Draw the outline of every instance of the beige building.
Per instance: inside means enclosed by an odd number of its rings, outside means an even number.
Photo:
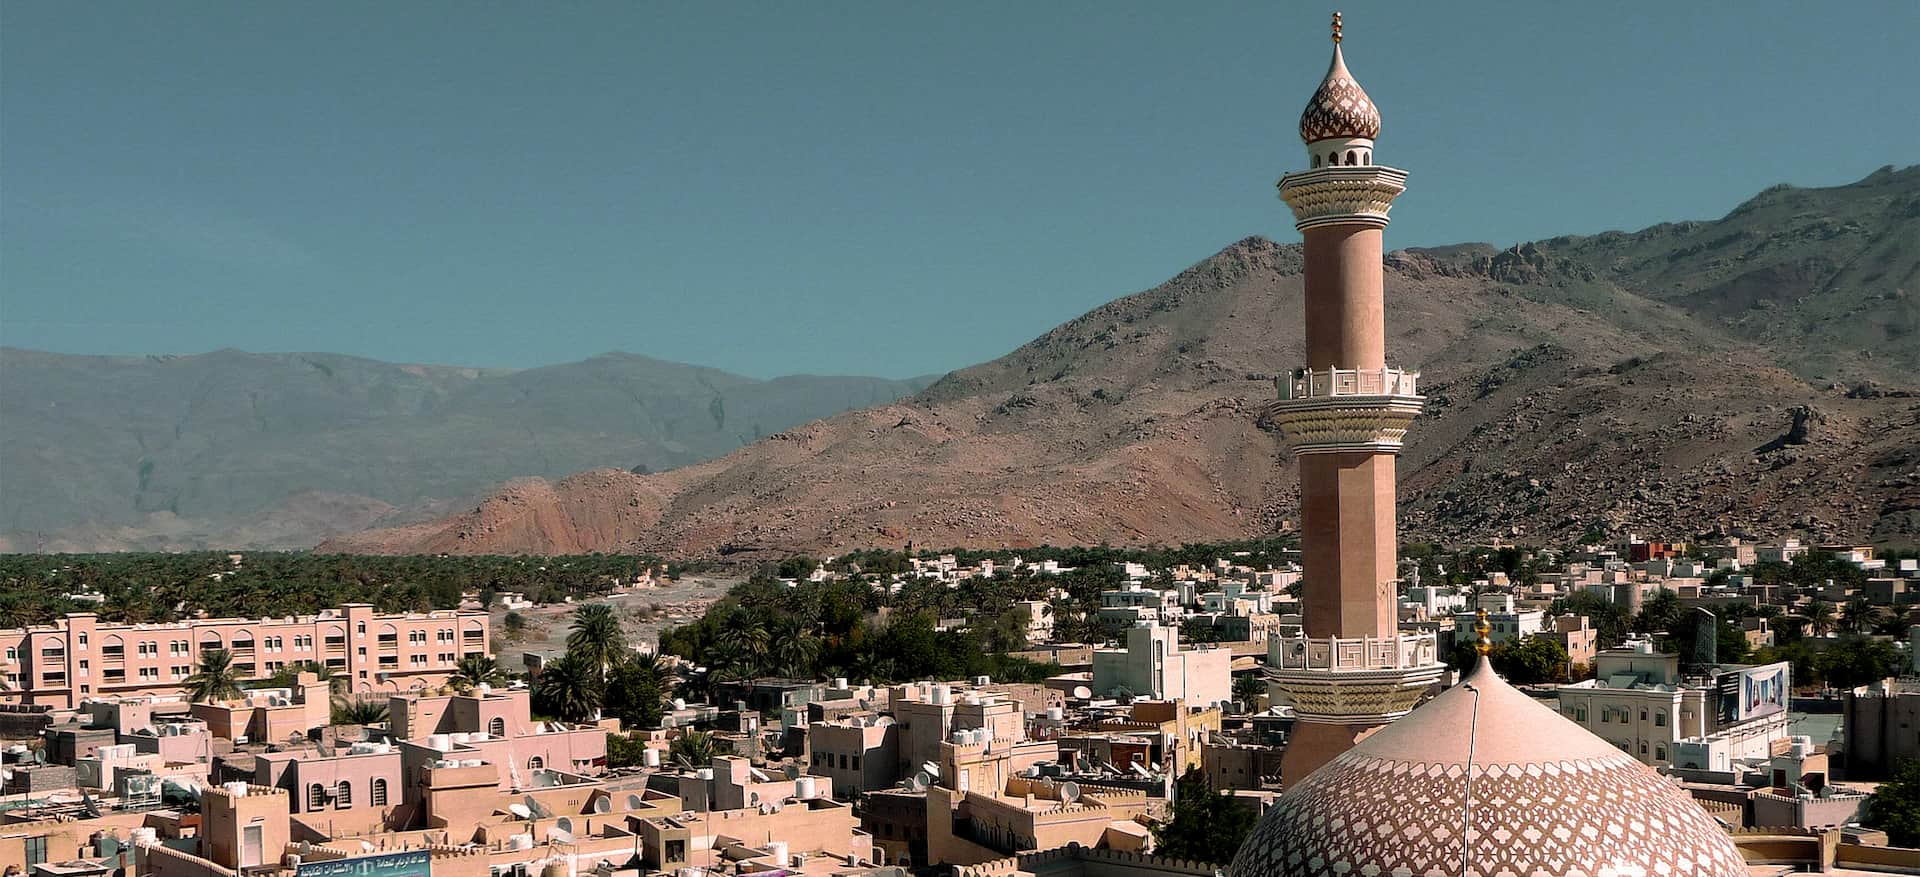
[[[1224,648],[1182,648],[1177,629],[1156,623],[1144,623],[1126,630],[1125,648],[1095,650],[1093,657],[1093,691],[1105,695],[1127,694],[1158,700],[1180,700],[1195,706],[1210,706],[1231,702],[1231,651]]]
[[[354,693],[398,693],[441,685],[463,655],[492,653],[486,612],[440,611],[426,613],[380,614],[369,604],[349,604],[311,616],[251,619],[200,619],[164,624],[103,623],[94,613],[71,613],[49,625],[0,631],[0,703],[44,705],[70,709],[92,696],[178,693],[206,650],[225,650],[242,680],[266,680],[290,665],[308,661],[325,666]]]
[[[1703,752],[1716,752],[1728,760],[1769,756],[1773,741],[1785,739],[1787,725],[1786,698],[1791,686],[1787,664],[1725,671],[1711,681],[1682,679],[1678,655],[1656,651],[1650,641],[1636,640],[1623,647],[1599,652],[1594,660],[1596,678],[1558,688],[1559,713],[1645,764],[1659,766],[1698,759]],[[1751,705],[1742,703],[1762,690],[1762,702]],[[1695,741],[1682,757],[1682,740]]]

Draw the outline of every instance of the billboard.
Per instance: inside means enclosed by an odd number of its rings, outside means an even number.
[[[296,871],[295,877],[430,877],[430,853],[423,849],[396,852],[326,861],[302,861]]]
[[[1719,681],[1721,723],[1739,722],[1787,711],[1791,694],[1789,664],[1781,662],[1762,666],[1743,669],[1722,674]]]

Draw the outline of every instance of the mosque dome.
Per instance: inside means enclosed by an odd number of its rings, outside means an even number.
[[[1336,12],[1333,23],[1334,52],[1328,72],[1300,116],[1299,129],[1301,140],[1310,145],[1321,141],[1337,139],[1358,139],[1370,141],[1376,138],[1381,128],[1381,118],[1377,108],[1346,67],[1340,47],[1341,37],[1341,17]]]
[[[1744,860],[1722,827],[1681,789],[1617,748],[1509,686],[1483,660],[1466,680],[1333,759],[1283,794],[1260,821],[1234,859],[1232,877],[1379,877],[1434,874],[1527,877],[1745,877]]]

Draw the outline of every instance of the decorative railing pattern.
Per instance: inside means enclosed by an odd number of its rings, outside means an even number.
[[[1313,638],[1301,636],[1278,636],[1269,651],[1269,668],[1283,670],[1334,670],[1338,671],[1395,670],[1429,666],[1437,663],[1437,640],[1435,634],[1428,632],[1377,638]]]
[[[1419,372],[1394,368],[1366,369],[1335,369],[1317,371],[1297,368],[1286,378],[1279,382],[1281,396],[1286,399],[1303,399],[1348,396],[1416,396]]]

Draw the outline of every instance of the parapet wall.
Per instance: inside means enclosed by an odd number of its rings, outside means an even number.
[[[957,868],[955,877],[1015,877],[1022,874],[1037,877],[1213,877],[1222,868],[1213,864],[1191,860],[1175,859],[1125,851],[1088,848],[1075,843],[1064,847],[1034,852]]]

